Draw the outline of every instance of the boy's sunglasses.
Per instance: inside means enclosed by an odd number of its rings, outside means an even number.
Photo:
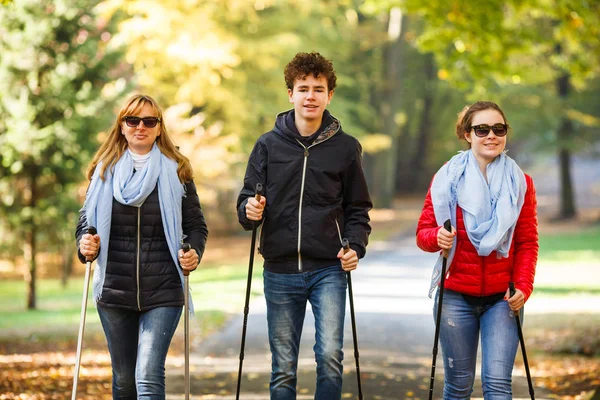
[[[142,118],[134,116],[126,116],[122,118],[125,120],[127,126],[132,127],[136,127],[139,125],[140,121],[143,121],[145,127],[150,128],[154,128],[157,124],[157,123],[161,121],[160,118],[156,117],[144,117]]]
[[[486,124],[482,124],[473,126],[470,127],[474,130],[476,136],[481,137],[485,137],[489,134],[490,130],[498,137],[502,137],[506,135],[508,131],[509,125],[505,124],[498,123],[491,126]]]

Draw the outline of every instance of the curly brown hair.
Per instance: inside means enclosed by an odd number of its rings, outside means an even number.
[[[332,61],[327,59],[317,52],[307,53],[301,53],[303,52],[297,54],[285,67],[284,73],[286,85],[288,89],[293,90],[294,84],[297,79],[303,79],[311,74],[316,78],[323,75],[327,81],[327,88],[328,92],[335,89],[337,80]]]

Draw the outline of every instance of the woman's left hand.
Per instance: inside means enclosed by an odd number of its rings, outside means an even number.
[[[185,252],[181,249],[179,250],[178,255],[181,267],[187,271],[192,271],[196,269],[198,265],[199,259],[198,255],[195,249],[191,248],[189,251]]]
[[[511,298],[510,295],[510,289],[507,289],[504,299],[508,301],[509,306],[512,311],[517,311],[521,309],[524,305],[525,300],[524,297],[523,293],[519,289],[515,289],[515,293]]]

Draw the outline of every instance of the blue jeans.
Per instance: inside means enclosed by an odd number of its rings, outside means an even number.
[[[444,293],[440,326],[440,340],[444,361],[445,382],[444,387],[444,400],[470,399],[473,390],[479,337],[481,332],[482,360],[482,368],[481,375],[484,400],[512,400],[512,372],[519,341],[515,319],[506,301],[500,300],[493,304],[484,306],[471,306],[460,293],[445,289]],[[434,309],[434,322],[437,315],[439,290],[437,291]]]
[[[297,369],[299,348],[307,301],[311,304],[315,320],[316,333],[314,350],[317,367],[316,400],[334,400],[341,399],[342,388],[343,356],[343,339],[347,282],[345,273],[340,266],[332,266],[320,270],[295,274],[281,274],[264,271],[264,289],[267,305],[267,317],[270,347],[272,355],[272,370],[270,386],[270,395],[272,400],[296,400]]]
[[[106,336],[112,364],[112,392],[114,400],[165,400],[165,362],[170,343],[179,321],[182,311],[182,307],[161,307],[143,312],[97,306],[98,312]]]

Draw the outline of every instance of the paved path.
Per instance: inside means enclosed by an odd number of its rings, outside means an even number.
[[[434,331],[432,311],[433,301],[427,297],[429,278],[435,255],[424,253],[414,246],[414,239],[410,237],[389,243],[374,243],[367,256],[353,274],[353,279],[363,392],[365,399],[382,399],[427,398]],[[223,330],[204,341],[192,355],[192,394],[199,399],[235,399],[242,319],[240,315],[229,323]],[[241,399],[268,399],[270,364],[264,299],[260,297],[251,303],[248,325]],[[301,342],[299,368],[299,399],[311,399],[314,392],[315,366],[313,353],[314,333],[312,313],[308,311]],[[344,398],[356,398],[357,388],[350,319],[347,313],[344,370]],[[170,400],[181,399],[182,377],[179,369],[169,368],[167,386]],[[514,375],[515,398],[528,398],[528,392],[524,371],[515,368]],[[443,369],[440,351],[436,381],[436,399],[441,394]],[[548,394],[543,388],[536,388],[537,399],[542,399]],[[478,386],[473,398],[482,397]]]

